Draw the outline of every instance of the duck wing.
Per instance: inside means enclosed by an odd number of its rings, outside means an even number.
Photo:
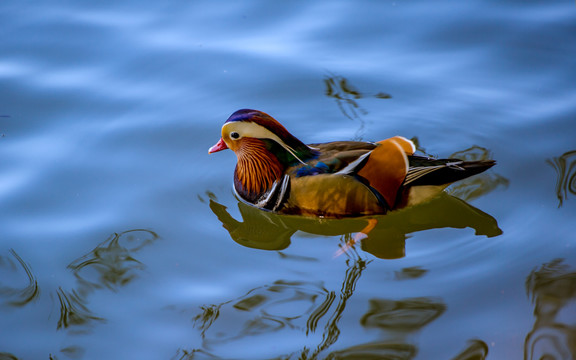
[[[339,216],[384,213],[394,207],[401,187],[408,171],[407,153],[412,153],[414,149],[412,143],[402,137],[394,137],[377,143],[357,142],[339,142],[309,145],[319,151],[317,158],[305,165],[301,164],[292,168],[288,172],[291,176],[291,192],[285,211],[297,208],[301,211],[320,214],[324,216]]]
[[[325,143],[311,144],[307,145],[317,151],[317,156],[305,162],[307,164],[297,164],[286,171],[287,174],[296,177],[324,174],[332,174],[337,173],[356,161],[377,147],[376,143],[352,141],[340,141]]]

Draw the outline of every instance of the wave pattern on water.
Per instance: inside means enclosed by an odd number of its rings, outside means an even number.
[[[574,156],[576,17],[573,3],[542,1],[427,1],[229,2],[200,1],[169,3],[123,0],[113,3],[85,3],[62,0],[47,4],[3,1],[0,61],[0,328],[0,357],[23,359],[189,358],[410,358],[501,359],[544,356],[573,357],[574,329],[570,320],[573,298],[575,161]],[[494,158],[499,164],[486,173],[450,188],[448,193],[423,206],[381,218],[371,236],[353,245],[354,234],[366,227],[366,219],[331,221],[280,217],[240,205],[229,190],[235,156],[208,157],[205,150],[219,138],[222,121],[235,110],[249,107],[274,114],[306,143],[356,139],[377,140],[398,134],[418,141],[418,150],[443,157]],[[439,346],[438,333],[453,340]],[[339,247],[349,250],[333,259]],[[502,333],[502,318],[511,319]],[[118,232],[114,229],[151,229]]]

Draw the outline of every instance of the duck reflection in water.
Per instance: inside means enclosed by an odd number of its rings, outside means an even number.
[[[419,231],[438,228],[471,228],[475,230],[475,234],[493,237],[502,233],[495,219],[491,216],[455,197],[448,194],[442,194],[430,202],[408,209],[377,217],[378,223],[366,238],[361,241],[361,249],[385,260],[405,257],[405,242],[409,234]],[[210,208],[222,223],[234,241],[243,246],[265,250],[284,250],[290,245],[292,235],[298,231],[316,235],[333,236],[342,236],[345,248],[354,241],[353,234],[365,228],[369,219],[315,219],[292,216],[284,216],[259,210],[239,201],[238,205],[243,221],[239,221],[229,214],[226,207],[212,198],[210,202]]]

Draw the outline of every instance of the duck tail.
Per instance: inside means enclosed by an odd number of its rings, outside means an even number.
[[[409,156],[409,169],[403,185],[417,186],[426,185],[446,185],[469,177],[483,172],[490,168],[496,164],[496,160],[488,160],[466,161],[458,159],[435,159],[419,156]]]

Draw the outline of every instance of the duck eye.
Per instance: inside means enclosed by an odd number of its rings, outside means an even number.
[[[230,135],[231,138],[234,139],[238,139],[240,137],[239,133],[235,132],[231,132]]]

